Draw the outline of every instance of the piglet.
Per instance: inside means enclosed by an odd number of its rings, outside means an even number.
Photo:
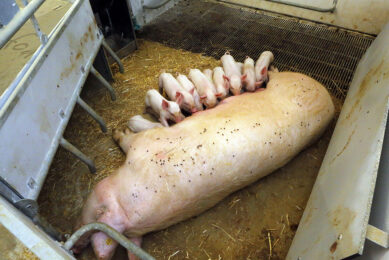
[[[200,101],[200,97],[194,85],[193,84],[185,75],[179,74],[176,79],[180,83],[181,87],[187,91],[193,96],[195,105],[197,111],[201,111],[203,110],[203,106],[201,102]]]
[[[236,62],[236,65],[241,73],[243,73],[243,68],[244,64],[241,62]]]
[[[256,86],[256,81],[254,65],[254,60],[251,58],[247,56],[245,60],[244,59],[243,73],[248,76],[243,80],[243,84],[246,90],[251,92],[255,91],[257,84]],[[258,87],[260,86],[259,84]]]
[[[242,85],[242,80],[244,80],[245,79],[247,75],[241,75],[241,72],[233,57],[231,56],[229,52],[226,52],[221,58],[221,60],[225,74],[225,78],[228,80],[230,87],[231,92],[235,95],[239,95],[241,93]]]
[[[217,105],[217,101],[213,87],[209,80],[200,70],[196,69],[191,69],[189,75],[189,77],[195,86],[200,96],[200,99],[204,105],[208,108],[211,108]]]
[[[169,125],[167,120],[171,120],[177,123],[181,121],[185,118],[181,112],[179,107],[176,102],[166,100],[156,89],[152,89],[147,91],[145,100],[146,108],[152,113],[156,115],[159,119],[163,126],[168,127]]]
[[[163,127],[163,125],[159,123],[155,122],[152,122],[144,118],[140,115],[136,115],[136,116],[131,117],[128,123],[127,124],[128,127],[132,132],[137,133],[146,130],[158,127]]]
[[[257,61],[255,65],[255,69],[256,87],[260,87],[263,83],[268,81],[268,68],[271,62],[273,62],[274,58],[274,56],[272,52],[268,51],[264,51],[260,56]]]
[[[213,81],[215,85],[217,94],[216,95],[218,98],[223,99],[228,95],[229,89],[229,83],[225,76],[225,75],[224,71],[222,67],[215,67],[213,70]]]
[[[159,77],[159,89],[160,93],[163,93],[163,88],[170,99],[171,100],[177,102],[177,103],[180,107],[182,109],[188,112],[193,113],[197,112],[195,105],[194,99],[192,95],[181,87],[180,83],[176,80],[172,74],[168,73],[162,73]]]

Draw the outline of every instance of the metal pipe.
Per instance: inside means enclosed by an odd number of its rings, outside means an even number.
[[[45,45],[47,43],[48,39],[46,35],[42,32],[39,26],[39,24],[33,13],[30,18],[31,21],[38,37],[40,40],[42,45]],[[27,5],[28,7],[28,0],[22,0],[22,1],[26,8]]]
[[[112,101],[116,100],[116,95],[114,89],[112,87],[98,71],[92,66],[90,70],[90,71],[103,85],[109,91],[111,98]]]
[[[161,7],[171,1],[172,0],[165,0],[158,4],[153,6],[149,5],[143,5],[143,9],[157,9]]]
[[[85,233],[93,231],[98,230],[103,232],[128,250],[130,251],[138,257],[143,260],[154,260],[155,258],[150,255],[130,241],[130,240],[120,233],[114,229],[107,225],[103,223],[95,222],[96,223],[91,223],[83,226],[79,229],[65,242],[64,247],[65,249],[70,250],[74,245]]]
[[[91,173],[95,173],[96,172],[96,168],[93,161],[85,155],[79,150],[65,139],[62,137],[61,136],[59,144],[60,142],[60,144],[63,148],[71,153],[87,165]]]
[[[302,5],[295,3],[286,1],[278,0],[267,0],[265,1],[280,3],[280,4],[284,4],[292,6],[306,9],[321,12],[334,12],[336,8],[337,2],[339,0],[334,0],[333,5],[331,8],[319,8],[311,6]],[[260,8],[249,5],[238,3],[233,2],[226,0],[217,0],[217,1],[226,3],[247,8],[249,8],[261,10],[266,10]]]
[[[266,0],[266,1],[278,3],[292,6],[306,9],[321,12],[329,12],[333,13],[335,11],[337,3],[337,0],[334,0],[333,2],[333,6],[330,8],[322,8],[311,6],[309,6],[292,2],[279,0]]]
[[[110,47],[105,40],[106,39],[103,39],[102,44],[102,45],[112,57],[116,62],[118,64],[120,73],[124,74],[124,68],[122,63],[120,59],[116,54]]]
[[[33,0],[24,8],[19,11],[8,24],[0,29],[0,48],[2,48],[12,37],[25,23],[43,3],[46,0]]]
[[[86,102],[79,97],[77,99],[77,103],[94,119],[97,121],[100,126],[101,130],[105,133],[107,132],[107,128],[104,119],[95,112]]]

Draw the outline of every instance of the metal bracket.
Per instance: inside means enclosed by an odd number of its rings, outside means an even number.
[[[61,136],[60,143],[61,147],[63,147],[63,148],[71,153],[87,165],[91,173],[96,173],[96,168],[94,163],[92,159],[89,158],[83,153],[65,139],[62,137]]]
[[[77,104],[78,104],[93,118],[97,121],[100,126],[101,130],[105,133],[107,132],[107,127],[103,118],[96,113],[86,102],[79,97],[77,99]]]
[[[116,62],[118,64],[120,73],[123,74],[124,72],[124,68],[122,63],[120,59],[116,54],[109,46],[105,40],[104,38],[102,41],[102,45],[105,49],[112,57]]]
[[[116,95],[114,89],[112,87],[96,69],[92,66],[90,69],[90,71],[103,85],[109,92],[111,97],[111,100],[116,100]]]
[[[62,241],[64,236],[54,228],[43,218],[39,214],[39,209],[38,205],[36,201],[30,199],[26,199],[5,180],[0,176],[0,195],[12,204],[18,209],[25,215],[32,220],[32,222],[40,227],[50,236],[58,241]]]
[[[389,248],[389,235],[388,233],[369,224],[368,223],[367,229],[366,238],[375,243],[385,248]]]

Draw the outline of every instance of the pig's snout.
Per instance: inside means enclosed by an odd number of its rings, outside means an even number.
[[[192,114],[198,112],[197,108],[192,108],[191,111]]]
[[[184,120],[186,118],[180,113],[175,113],[174,116],[174,120],[177,124],[178,123]]]

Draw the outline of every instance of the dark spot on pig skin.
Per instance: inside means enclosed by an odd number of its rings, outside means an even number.
[[[198,149],[202,147],[202,145],[198,145],[197,148]]]
[[[128,162],[129,166],[131,163],[129,160]]]
[[[333,253],[336,251],[337,247],[337,241],[336,241],[331,245],[330,250],[330,252]]]

